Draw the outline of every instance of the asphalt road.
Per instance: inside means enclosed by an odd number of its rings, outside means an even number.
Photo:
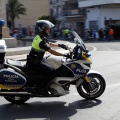
[[[0,97],[0,120],[120,120],[120,68],[120,52],[119,43],[118,42],[113,44],[107,43],[86,43],[86,45],[93,46],[92,59],[93,60],[92,69],[100,72],[104,77],[106,81],[107,86],[105,91],[102,96],[95,100],[90,100],[88,101],[79,96],[74,86],[71,86],[70,90],[70,94],[62,97],[56,98],[32,98],[24,104],[22,105],[15,105],[11,104],[8,102],[2,97]]]
[[[101,42],[103,41],[99,42],[99,41],[94,42],[96,41],[92,42],[86,42],[87,45],[91,45],[97,48],[97,51],[120,51],[120,40],[114,40],[109,42],[105,41]]]

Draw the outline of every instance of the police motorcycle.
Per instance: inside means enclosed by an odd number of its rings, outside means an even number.
[[[51,66],[56,70],[57,74],[57,76],[49,83],[48,84],[48,91],[49,95],[47,96],[34,92],[38,90],[37,85],[41,83],[39,83],[45,76],[41,75],[41,74],[31,70],[31,69],[26,66],[26,62],[25,61],[21,61],[9,59],[5,58],[6,46],[5,42],[4,40],[0,40],[0,96],[2,96],[8,101],[15,104],[21,104],[25,102],[31,98],[34,97],[58,97],[66,95],[70,93],[70,85],[74,85],[76,88],[79,95],[84,98],[87,99],[91,100],[97,98],[102,95],[105,89],[106,85],[105,79],[103,77],[99,72],[93,71],[91,70],[91,66],[92,62],[90,57],[89,52],[86,48],[82,40],[79,36],[75,31],[70,32],[73,36],[74,40],[76,43],[74,48],[68,48],[69,50],[69,54],[71,57],[71,59],[67,59],[66,57],[60,56],[49,55],[45,57],[45,62]]]

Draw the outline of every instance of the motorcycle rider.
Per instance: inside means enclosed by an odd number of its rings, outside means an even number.
[[[55,25],[50,22],[51,21],[45,20],[38,20],[36,23],[35,27],[35,31],[37,35],[35,37],[33,40],[32,45],[32,47],[28,56],[27,63],[28,67],[32,69],[33,70],[38,71],[40,74],[48,76],[47,79],[42,80],[41,82],[42,82],[39,88],[42,93],[42,94],[47,95],[48,93],[46,89],[47,83],[51,81],[51,80],[55,78],[56,74],[56,72],[52,67],[45,63],[44,64],[43,58],[46,51],[52,54],[57,56],[61,56],[70,57],[68,54],[66,55],[58,52],[52,49],[51,47],[59,47],[67,49],[65,48],[68,47],[62,44],[57,44],[59,45],[49,42],[48,41],[47,37],[49,36],[50,32],[50,31],[54,26]]]

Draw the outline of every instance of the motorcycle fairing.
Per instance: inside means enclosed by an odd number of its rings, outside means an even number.
[[[59,85],[63,85],[71,82],[74,80],[74,77],[56,77],[54,81],[56,83]]]
[[[92,70],[91,70],[87,73],[90,74],[101,74],[99,75],[103,76],[100,72]]]
[[[50,87],[51,88],[55,90],[56,91],[55,95],[61,95],[59,96],[64,95],[65,95],[69,93],[70,92],[66,90],[61,86],[64,86],[68,84],[73,81],[74,81],[74,77],[57,77],[53,80],[54,84],[51,84]]]
[[[63,56],[58,56],[52,55],[48,57],[44,62],[48,64],[55,69],[59,68],[64,61],[63,58]]]
[[[80,64],[76,62],[72,62],[72,63],[63,64],[73,72],[74,76],[76,79],[81,77],[85,75],[89,70],[89,67],[86,66],[87,67],[82,67],[86,65],[83,64]]]
[[[23,87],[26,83],[27,82],[25,77],[11,69],[1,69],[0,72],[0,89],[10,89],[8,90],[15,89],[19,89]]]

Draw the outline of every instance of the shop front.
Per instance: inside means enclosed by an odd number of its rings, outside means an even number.
[[[115,20],[109,19],[111,20],[105,20],[105,25],[106,29],[112,28],[114,31],[114,37],[113,35],[114,39],[118,40],[116,39],[120,39],[120,20]]]

